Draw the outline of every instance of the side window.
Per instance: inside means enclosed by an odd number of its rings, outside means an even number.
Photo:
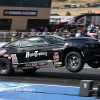
[[[14,46],[20,46],[20,41],[15,41],[17,42],[13,42],[9,44],[5,45],[5,47]]]
[[[36,45],[47,44],[45,41],[40,38],[41,39],[37,39],[36,41]]]
[[[31,38],[22,40],[21,43],[22,48],[23,47],[28,46],[32,46],[39,45],[46,44],[48,43],[44,40],[43,39],[34,37],[33,39],[33,37]]]
[[[20,46],[20,41],[17,41],[12,44],[14,46]]]

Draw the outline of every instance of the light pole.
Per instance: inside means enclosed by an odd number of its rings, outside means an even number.
[[[79,16],[80,8],[80,0],[79,0],[78,4],[79,4],[78,10],[78,14]]]

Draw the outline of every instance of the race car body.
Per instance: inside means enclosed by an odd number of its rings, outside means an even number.
[[[45,68],[56,67],[54,68],[66,66],[67,69],[72,72],[77,72],[81,71],[84,66],[84,63],[88,63],[92,68],[98,68],[100,64],[100,43],[94,39],[90,38],[72,38],[66,39],[59,36],[49,35],[45,35],[47,36],[36,36],[27,38],[19,39],[9,43],[4,46],[0,48],[0,74],[3,75],[10,75],[13,71],[14,73],[14,69],[20,69],[28,73],[34,72],[38,69],[41,68]]]

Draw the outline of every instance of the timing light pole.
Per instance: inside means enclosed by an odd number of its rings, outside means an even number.
[[[79,3],[78,11],[78,16],[80,12],[80,6],[81,8],[80,4],[80,0],[79,0],[79,1],[78,5]]]

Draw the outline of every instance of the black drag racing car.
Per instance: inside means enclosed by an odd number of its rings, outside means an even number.
[[[43,36],[35,36],[26,38],[22,38],[9,43],[4,46],[0,48],[0,75],[9,75],[13,73],[15,69],[20,69],[27,73],[32,73],[36,71],[37,69],[42,68],[47,68],[54,67],[56,68],[66,66],[67,69],[71,72],[77,72],[81,71],[84,66],[84,63],[88,63],[89,66],[93,68],[99,68],[100,66],[100,43],[94,39],[90,38],[84,38],[86,37],[80,38],[72,38],[66,39],[58,36],[52,35],[47,35]]]

